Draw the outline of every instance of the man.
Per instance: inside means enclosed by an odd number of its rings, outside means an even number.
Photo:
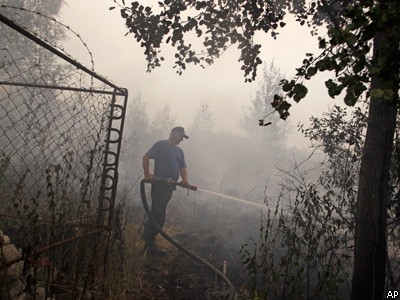
[[[180,175],[182,179],[181,183],[188,184],[188,173],[183,150],[178,145],[184,138],[188,139],[183,127],[177,126],[172,129],[168,140],[161,140],[155,143],[147,152],[143,157],[144,179],[162,178],[177,181]],[[176,187],[165,182],[161,181],[156,181],[152,183],[151,192],[152,203],[151,208],[151,212],[158,225],[162,228],[164,224],[166,216],[166,208],[168,203],[172,196],[173,191]],[[166,254],[166,251],[156,246],[155,241],[155,237],[158,233],[157,229],[151,224],[149,219],[143,233],[143,237],[146,242],[145,247],[146,254],[162,256]],[[149,172],[149,159],[155,159],[154,175]]]

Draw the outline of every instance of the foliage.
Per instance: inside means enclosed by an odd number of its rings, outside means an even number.
[[[130,149],[140,147],[147,139],[149,132],[149,124],[150,122],[146,112],[146,105],[143,101],[140,93],[136,93],[128,102],[127,113],[130,117],[126,119],[124,126],[126,130],[123,139],[123,146],[121,156],[130,155],[133,153],[126,154]]]
[[[254,80],[258,66],[261,62],[259,55],[261,46],[252,42],[256,32],[264,32],[276,36],[277,27],[285,25],[284,18],[288,11],[295,16],[301,25],[306,23],[312,26],[327,24],[327,37],[319,37],[320,54],[307,53],[302,65],[298,68],[295,79],[281,81],[284,97],[275,93],[272,105],[283,120],[289,116],[290,103],[286,99],[291,98],[297,103],[307,95],[308,90],[302,81],[310,79],[320,72],[328,71],[332,73],[332,78],[324,82],[331,98],[345,92],[344,101],[347,105],[354,106],[364,94],[371,100],[365,146],[361,162],[357,200],[354,267],[352,286],[352,299],[363,299],[370,297],[381,298],[384,292],[384,281],[386,265],[386,237],[387,205],[390,192],[388,186],[392,153],[393,137],[398,111],[400,20],[400,2],[396,0],[339,1],[333,0],[292,1],[288,0],[278,1],[237,1],[223,0],[207,1],[185,0],[181,1],[165,0],[159,2],[161,13],[153,12],[152,8],[143,6],[134,1],[131,7],[123,7],[121,13],[129,30],[145,49],[145,53],[150,69],[160,65],[159,50],[164,38],[176,48],[175,57],[179,75],[186,67],[186,63],[202,64],[211,63],[232,44],[237,44],[241,52],[240,60],[247,81]],[[206,51],[197,56],[190,46],[185,43],[186,33],[195,31],[199,38],[204,33],[203,45]],[[310,33],[318,34],[315,26]]]
[[[253,138],[259,139],[261,141],[266,141],[270,143],[284,143],[286,135],[285,128],[278,123],[279,118],[277,116],[271,106],[270,101],[275,93],[278,93],[280,89],[279,82],[283,76],[272,60],[272,62],[268,65],[264,64],[262,72],[262,79],[260,79],[258,89],[254,98],[244,112],[242,117],[239,122],[240,126]],[[254,120],[260,119],[258,125]],[[268,128],[262,128],[259,126],[268,126]]]
[[[349,291],[348,287],[349,279],[348,269],[351,247],[349,240],[349,235],[346,231],[346,223],[342,221],[341,217],[335,217],[337,209],[329,204],[336,198],[330,193],[322,193],[318,191],[315,185],[302,181],[297,188],[297,192],[294,203],[290,204],[288,208],[284,208],[284,196],[288,191],[289,186],[283,188],[275,207],[270,208],[267,203],[267,214],[263,217],[260,229],[260,239],[252,255],[245,244],[241,250],[243,263],[246,265],[250,279],[250,290],[253,295],[258,295],[263,299],[303,299],[318,298],[341,299],[339,293],[348,297]],[[296,169],[290,176],[299,176]]]
[[[150,130],[154,132],[154,135],[158,137],[159,139],[168,137],[170,133],[170,131],[175,125],[176,127],[176,118],[177,118],[176,114],[173,114],[171,105],[167,102],[165,102],[163,106],[157,111],[155,116],[153,120],[150,125]]]
[[[214,114],[211,110],[210,112],[210,107],[209,102],[203,101],[202,101],[198,107],[194,118],[192,128],[189,130],[197,135],[200,135],[210,133],[213,129],[214,124],[215,122],[215,118]]]
[[[391,211],[390,217],[395,223],[398,227],[400,224],[400,115],[397,115],[397,124],[395,132],[393,152],[391,167],[391,180],[389,184],[390,186],[390,200],[388,204],[389,208]]]
[[[138,185],[143,173],[142,168],[142,158],[145,152],[150,146],[152,134],[149,127],[150,121],[146,111],[146,105],[143,101],[140,93],[136,93],[128,102],[127,115],[124,126],[124,132],[120,156],[120,161],[119,168],[120,178],[124,180],[119,183],[119,192],[117,195],[119,201],[124,203],[127,200],[131,201],[139,197],[139,185]]]
[[[64,4],[64,0],[57,0],[53,1],[45,0],[3,0],[0,6],[0,13],[14,21],[48,41],[54,44],[66,38],[65,28],[55,25],[52,19],[60,13],[61,9]],[[54,56],[46,53],[22,36],[15,34],[15,30],[0,22],[0,30],[2,33],[2,42],[3,46],[7,46],[8,50],[12,53],[14,58],[23,58],[27,60],[41,65],[47,71],[56,67],[54,64]],[[24,8],[24,10],[18,8]],[[34,12],[39,12],[39,14]]]
[[[295,162],[289,170],[281,170],[282,181],[282,190],[276,203],[276,207],[271,209],[270,204],[274,200],[266,197],[267,215],[263,216],[260,232],[260,240],[253,255],[246,248],[242,248],[242,258],[248,270],[252,282],[250,286],[253,294],[257,293],[265,299],[272,298],[295,299],[324,298],[336,298],[349,297],[349,269],[355,223],[354,214],[356,198],[356,184],[359,165],[359,155],[363,141],[362,134],[364,128],[360,125],[365,117],[365,110],[359,108],[355,109],[349,122],[347,119],[348,111],[337,106],[321,118],[311,117],[311,126],[305,130],[303,125],[299,126],[299,130],[312,141],[314,150],[324,153],[326,159],[310,170],[303,170],[299,167],[305,162],[299,164]],[[311,172],[319,174],[317,181],[308,178]],[[295,201],[291,200],[294,195]]]
[[[272,31],[272,36],[276,35],[275,29],[279,26],[283,27],[285,23],[281,22],[283,15],[283,9],[276,13],[272,12],[272,5],[261,0],[252,4],[246,1],[195,1],[191,0],[181,1],[166,0],[158,2],[161,12],[157,13],[149,6],[144,7],[137,2],[132,2],[131,7],[125,7],[121,9],[121,15],[125,20],[129,31],[144,48],[149,70],[160,65],[164,58],[159,56],[160,50],[158,50],[166,37],[165,43],[170,43],[177,48],[175,65],[178,74],[182,74],[188,63],[204,65],[210,64],[218,57],[232,44],[238,43],[238,47],[241,51],[241,56],[239,60],[243,62],[242,70],[244,71],[248,81],[254,80],[256,73],[256,66],[262,63],[258,55],[261,46],[253,43],[252,38],[256,30]],[[192,49],[192,45],[184,43],[184,35],[191,31],[195,32],[198,38],[204,36],[203,45],[207,50],[199,55]],[[191,16],[185,17],[186,11],[192,12]],[[258,10],[253,15],[252,9]]]
[[[301,80],[308,80],[319,72],[332,71],[335,79],[329,79],[325,83],[331,97],[335,97],[345,90],[344,102],[352,106],[368,88],[371,76],[389,72],[392,65],[387,55],[376,61],[371,60],[371,42],[376,32],[385,30],[400,22],[400,5],[398,1],[330,1],[326,0],[316,1],[232,1],[228,0],[208,1],[187,0],[183,1],[166,0],[158,2],[159,12],[151,7],[142,5],[135,1],[129,7],[121,7],[121,16],[124,18],[129,31],[145,50],[146,58],[148,62],[148,71],[160,65],[164,58],[159,56],[162,43],[170,43],[176,48],[175,65],[179,74],[186,69],[186,64],[210,64],[232,45],[236,43],[241,52],[240,60],[246,81],[253,81],[257,74],[257,68],[262,62],[259,57],[261,45],[254,43],[253,38],[257,32],[270,33],[273,37],[277,36],[279,27],[285,26],[284,18],[288,13],[293,14],[301,25],[307,24],[312,27],[311,34],[318,35],[317,26],[326,22],[328,26],[327,36],[319,38],[320,54],[307,53],[302,66],[297,69],[296,77],[292,80],[282,79],[281,84],[286,97],[276,95],[274,106],[283,120],[287,118],[290,105],[284,98],[289,97],[298,102],[307,95],[308,90]],[[189,32],[195,32],[198,38],[203,38],[202,42],[205,51],[197,52],[187,42]],[[368,94],[373,97],[382,97],[389,100],[393,98],[393,91],[385,90],[375,90]]]
[[[308,93],[304,85],[296,81],[301,78],[309,79],[319,72],[328,71],[334,72],[336,78],[327,80],[325,84],[331,97],[336,97],[345,89],[346,93],[344,100],[347,105],[354,105],[360,97],[368,88],[372,75],[391,72],[392,65],[388,55],[384,55],[377,61],[371,60],[371,44],[376,32],[387,30],[400,21],[399,17],[400,7],[398,1],[366,1],[347,6],[341,15],[334,15],[325,1],[321,1],[322,5],[321,9],[325,10],[331,19],[331,25],[328,30],[328,38],[319,38],[319,47],[322,51],[318,56],[308,53],[303,61],[303,65],[297,69],[296,80],[282,80],[282,89],[297,102],[303,98]],[[393,91],[385,90],[375,90],[368,93],[373,98],[383,98],[389,100],[393,99]]]
[[[314,148],[319,148],[327,156],[323,164],[326,166],[318,180],[325,190],[334,192],[339,202],[337,205],[342,208],[351,207],[349,218],[354,212],[354,205],[357,192],[358,177],[365,135],[366,125],[366,105],[363,107],[357,107],[352,111],[350,119],[348,119],[348,110],[335,105],[328,114],[324,114],[322,118],[311,117],[311,126],[305,130],[303,125],[299,125],[299,130],[311,141]],[[352,200],[346,203],[346,199]],[[331,204],[335,205],[336,201]]]
[[[265,298],[309,298],[318,295],[333,298],[349,297],[348,284],[349,286],[350,263],[355,223],[355,207],[360,164],[366,127],[366,114],[368,106],[365,101],[362,106],[355,107],[349,115],[349,108],[334,107],[320,118],[312,117],[310,126],[299,125],[298,129],[311,141],[314,151],[322,153],[326,159],[316,167],[306,170],[300,168],[301,164],[294,163],[291,169],[282,171],[283,180],[282,189],[275,207],[269,207],[273,199],[266,197],[267,213],[262,217],[259,242],[254,244],[254,252],[251,252],[252,247],[248,245],[242,248],[242,259],[246,266],[250,277],[249,286],[253,294],[261,295]],[[386,285],[387,289],[398,289],[398,284],[400,267],[396,257],[398,253],[395,245],[399,239],[396,229],[399,225],[399,190],[398,185],[399,177],[398,134],[400,127],[398,122],[390,183],[391,193],[388,210],[389,219],[388,238],[389,243],[388,256],[388,273]],[[306,179],[309,173],[319,173],[317,180]],[[290,201],[293,190],[295,194],[295,202]],[[283,205],[289,201],[288,207]]]

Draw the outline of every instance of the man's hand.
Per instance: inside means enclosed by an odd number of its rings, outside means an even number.
[[[149,182],[150,182],[155,179],[155,176],[153,174],[147,173],[148,174],[144,174],[144,180],[145,180]]]
[[[184,188],[190,189],[195,191],[197,190],[197,186],[192,185],[187,182],[186,180],[183,180],[179,182],[178,185]]]
[[[190,186],[187,180],[183,180],[178,183],[181,185],[181,186],[186,188]]]

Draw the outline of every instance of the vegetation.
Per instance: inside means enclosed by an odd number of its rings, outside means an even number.
[[[37,1],[33,0],[5,0],[1,2],[0,13],[20,24],[31,31],[37,34],[44,39],[55,45],[66,37],[66,29],[56,24],[53,19],[58,16],[64,4],[64,0],[54,0],[56,1],[41,0]],[[51,70],[53,71],[58,68],[58,72],[63,71],[55,63],[55,56],[40,50],[39,48],[21,35],[16,35],[14,29],[9,28],[6,24],[0,23],[0,29],[2,33],[4,45],[7,45],[7,49],[13,55],[14,59],[23,58],[32,62],[37,62],[45,73]],[[3,59],[2,63],[8,62]]]
[[[261,31],[277,37],[288,16],[293,15],[301,25],[308,24],[313,35],[318,35],[320,26],[327,25],[327,35],[319,38],[320,53],[308,53],[293,80],[284,79],[275,65],[264,66],[259,90],[239,123],[248,136],[214,131],[212,105],[204,100],[196,110],[189,141],[181,146],[186,150],[188,165],[197,172],[190,179],[200,186],[260,203],[263,199],[268,211],[262,216],[258,243],[242,235],[250,233],[242,229],[255,221],[253,213],[233,204],[225,207],[227,214],[221,213],[221,199],[207,199],[207,207],[198,203],[195,196],[191,203],[178,192],[172,221],[182,227],[188,227],[199,236],[223,223],[219,240],[214,236],[205,239],[212,246],[233,245],[246,240],[241,252],[248,276],[248,290],[252,298],[326,298],[381,299],[385,289],[398,289],[400,274],[397,251],[400,204],[399,178],[400,172],[399,121],[398,106],[400,2],[394,0],[384,1],[228,1],[164,0],[159,3],[159,13],[134,1],[128,8],[122,0],[121,14],[131,32],[145,50],[149,70],[161,64],[160,48],[164,40],[176,48],[176,70],[180,75],[189,63],[204,65],[212,63],[232,44],[237,44],[241,52],[240,58],[246,81],[255,81],[258,67],[262,62],[259,56],[260,45],[252,43],[255,33]],[[44,103],[47,107],[55,96],[45,92],[37,99],[31,96],[27,101],[20,92],[14,100],[29,106],[21,115],[24,122],[21,126],[8,127],[21,132],[13,136],[1,126],[4,147],[0,153],[0,198],[10,200],[2,209],[12,209],[20,223],[18,230],[23,233],[22,244],[25,259],[24,273],[27,290],[33,294],[36,286],[46,285],[46,297],[62,293],[71,298],[83,297],[88,289],[92,289],[91,297],[95,297],[96,279],[105,280],[110,294],[119,298],[126,294],[126,281],[114,279],[133,274],[121,267],[125,260],[125,251],[123,211],[125,206],[129,208],[128,221],[132,213],[139,220],[137,207],[129,204],[139,197],[134,194],[139,180],[142,176],[141,157],[156,139],[166,138],[176,121],[172,108],[167,102],[151,121],[147,115],[139,93],[131,103],[121,159],[119,205],[115,211],[112,234],[115,244],[104,244],[108,237],[81,239],[75,247],[54,249],[53,245],[58,241],[88,231],[95,222],[93,199],[97,199],[103,146],[106,104],[100,108],[93,130],[77,136],[70,135],[78,123],[74,112],[71,120],[55,127],[64,130],[59,141],[55,141],[54,119],[48,119],[50,109],[39,110]],[[324,71],[332,71],[332,77],[325,83],[331,98],[345,92],[344,103],[350,106],[356,105],[349,117],[349,109],[336,106],[322,118],[311,118],[311,127],[298,127],[313,143],[314,153],[321,153],[326,159],[311,169],[304,169],[305,162],[293,162],[290,167],[279,167],[283,181],[277,197],[272,198],[274,182],[265,182],[272,171],[273,164],[295,150],[285,148],[286,128],[278,123],[278,116],[285,120],[289,115],[290,99],[298,102],[308,94],[305,81]],[[42,67],[27,76],[60,71],[51,58],[39,63],[43,57],[35,45],[24,47],[6,33],[5,38],[16,59]],[[27,1],[35,10],[37,5],[47,9],[47,14],[58,14],[62,0],[46,6],[44,1]],[[49,35],[49,39],[63,39],[63,31],[51,30],[51,25],[45,21],[36,29]],[[203,39],[204,51],[199,54],[186,41],[190,32]],[[40,261],[36,251],[44,243],[50,246],[45,261]],[[87,107],[74,105],[70,109],[78,111],[86,121],[92,111]],[[102,278],[104,270],[97,269],[99,260],[110,266],[108,278]],[[0,120],[7,118],[9,125],[15,122],[14,114],[2,113]],[[101,259],[106,247],[110,247],[115,255]],[[182,278],[172,274],[170,283],[182,282]],[[5,58],[1,62],[1,67],[12,63]],[[129,225],[139,233],[140,224]],[[9,144],[20,152],[11,154]],[[22,164],[32,158],[36,164]],[[51,163],[47,155],[56,156]],[[279,81],[284,94],[279,94]],[[189,221],[181,216],[194,216]],[[7,109],[19,107],[12,103]],[[239,225],[243,215],[246,223]],[[84,147],[77,142],[82,137]],[[28,21],[38,17],[32,14]],[[51,286],[56,281],[62,285]],[[60,268],[54,267],[61,260]],[[70,260],[64,259],[68,252]]]
[[[292,14],[301,25],[308,23],[311,28],[311,34],[318,34],[318,27],[326,23],[328,30],[328,36],[319,39],[320,53],[307,54],[294,79],[281,81],[285,96],[276,95],[272,104],[283,120],[288,117],[291,104],[285,98],[290,98],[298,102],[307,95],[307,89],[302,81],[313,77],[320,71],[334,71],[332,78],[325,82],[330,96],[334,97],[345,91],[344,101],[348,105],[353,105],[364,95],[370,100],[366,135],[361,162],[357,194],[354,263],[352,286],[352,299],[379,299],[383,297],[386,271],[387,246],[386,242],[390,171],[394,134],[398,104],[399,66],[399,20],[400,4],[397,0],[383,1],[330,1],[326,0],[310,1],[197,1],[193,0],[179,1],[164,0],[159,2],[159,12],[135,2],[121,9],[121,15],[125,20],[129,31],[145,50],[149,70],[160,65],[164,57],[159,56],[162,43],[169,43],[176,48],[176,68],[180,75],[188,63],[199,64],[210,64],[232,44],[237,44],[241,52],[240,60],[247,81],[255,80],[257,72],[257,66],[261,64],[259,50],[261,46],[253,43],[253,37],[256,32],[265,32],[277,37],[279,26],[285,26],[284,18]],[[194,32],[198,38],[203,38],[204,51],[198,55],[186,41],[188,32]]]

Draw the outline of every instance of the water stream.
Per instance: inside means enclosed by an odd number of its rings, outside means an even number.
[[[200,191],[213,195],[227,199],[242,203],[260,208],[265,208],[265,205],[256,203],[243,199],[218,193],[211,191],[199,188],[196,189],[199,191]]]

